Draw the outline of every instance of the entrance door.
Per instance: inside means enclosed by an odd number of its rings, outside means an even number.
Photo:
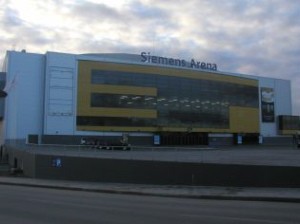
[[[208,134],[206,133],[173,133],[169,132],[171,133],[162,133],[161,136],[161,145],[207,145],[208,143]]]

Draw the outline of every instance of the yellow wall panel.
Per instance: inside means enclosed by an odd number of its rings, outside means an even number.
[[[253,108],[241,107],[231,106],[229,110],[230,115],[230,129],[231,133],[259,133],[259,109],[257,108]]]
[[[108,126],[77,126],[77,130],[86,131],[111,131],[128,132],[155,132],[157,129],[154,127],[126,127]]]
[[[181,77],[199,79],[211,80],[258,87],[258,81],[256,80],[238,77],[210,72],[195,70],[190,70],[178,68],[168,68],[146,65],[138,65],[120,64],[106,62],[86,61],[78,61],[78,85],[77,108],[77,116],[120,117],[154,118],[157,118],[157,110],[145,109],[115,108],[108,108],[90,107],[90,97],[92,92],[98,93],[121,94],[126,94],[150,96],[157,96],[157,87],[143,87],[120,85],[91,84],[91,73],[92,69],[131,72]],[[227,129],[193,128],[191,132],[227,133],[259,133],[259,108],[253,108],[235,107],[231,106],[229,111],[230,121],[230,127]],[[188,128],[180,127],[124,127],[78,126],[78,130],[103,131],[138,131],[155,132],[159,131],[182,132],[186,132]]]
[[[300,131],[294,130],[281,130],[280,129],[279,134],[284,135],[295,135]]]
[[[190,78],[197,79],[202,79],[218,81],[253,86],[258,86],[258,80],[251,79],[229,75],[221,74],[216,73],[218,72],[211,72],[196,70],[192,70],[184,69],[179,67],[175,68],[167,68],[155,66],[147,65],[145,62],[145,65],[133,65],[107,62],[89,61],[79,61],[79,66],[84,68],[80,69],[86,73],[90,73],[91,69],[105,70],[120,71],[124,71],[140,73],[151,74],[157,74],[171,76]]]
[[[181,127],[131,127],[113,126],[78,126],[78,130],[82,130],[99,131],[120,131],[137,132],[141,131],[148,132],[187,132],[187,128]],[[189,132],[199,132],[206,133],[204,132],[211,133],[230,133],[230,129],[218,129],[198,128],[194,128]]]
[[[185,133],[191,132],[195,132],[218,133],[229,133],[229,129],[224,129],[208,128],[204,128],[196,127],[191,129],[188,127],[160,127],[158,131],[167,132],[187,132]]]
[[[98,116],[121,117],[128,117],[151,118],[157,118],[157,110],[141,109],[136,109],[114,108],[96,108],[90,107],[91,97],[91,92],[118,94],[127,94],[138,95],[153,96],[157,96],[157,88],[153,87],[144,87],[128,86],[106,85],[95,85],[91,84],[91,70],[95,67],[86,66],[86,64],[91,64],[88,62],[80,62],[78,70],[78,84],[77,107],[77,116]]]

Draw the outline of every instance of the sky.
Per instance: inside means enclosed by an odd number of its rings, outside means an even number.
[[[153,55],[185,59],[194,58],[201,61],[216,63],[219,71],[238,73],[282,79],[291,80],[292,88],[293,115],[300,115],[300,0],[42,0],[0,0],[0,66],[2,66],[4,57],[7,50],[13,50],[20,51],[25,48],[27,52],[43,54],[48,51],[53,51],[79,54],[88,53],[128,53],[139,54],[143,51],[149,52]]]

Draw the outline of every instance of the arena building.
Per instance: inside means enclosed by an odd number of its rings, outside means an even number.
[[[24,50],[20,52],[7,51],[1,75],[5,80],[6,97],[2,98],[4,111],[1,115],[1,143],[18,142],[44,144],[80,144],[85,139],[93,138],[103,142],[109,142],[127,139],[131,145],[214,145],[287,143],[300,127],[300,118],[292,115],[291,84],[289,80],[285,80],[218,71],[218,67],[215,63],[199,61],[193,58],[189,60],[184,59],[155,56],[148,52],[141,52],[141,54],[74,54],[51,52],[44,54],[28,53]]]

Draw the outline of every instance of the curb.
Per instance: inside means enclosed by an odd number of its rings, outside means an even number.
[[[79,191],[100,193],[117,194],[137,195],[144,196],[166,197],[173,198],[197,199],[218,200],[228,200],[249,201],[253,201],[276,202],[283,202],[296,203],[300,203],[300,198],[294,197],[282,197],[260,196],[237,196],[233,195],[205,194],[197,193],[199,194],[176,193],[168,192],[153,192],[145,190],[144,191],[140,190],[113,189],[99,188],[92,188],[71,186],[39,184],[30,183],[26,183],[6,182],[0,181],[0,185],[19,186],[39,188],[53,189],[60,190],[64,190]]]

